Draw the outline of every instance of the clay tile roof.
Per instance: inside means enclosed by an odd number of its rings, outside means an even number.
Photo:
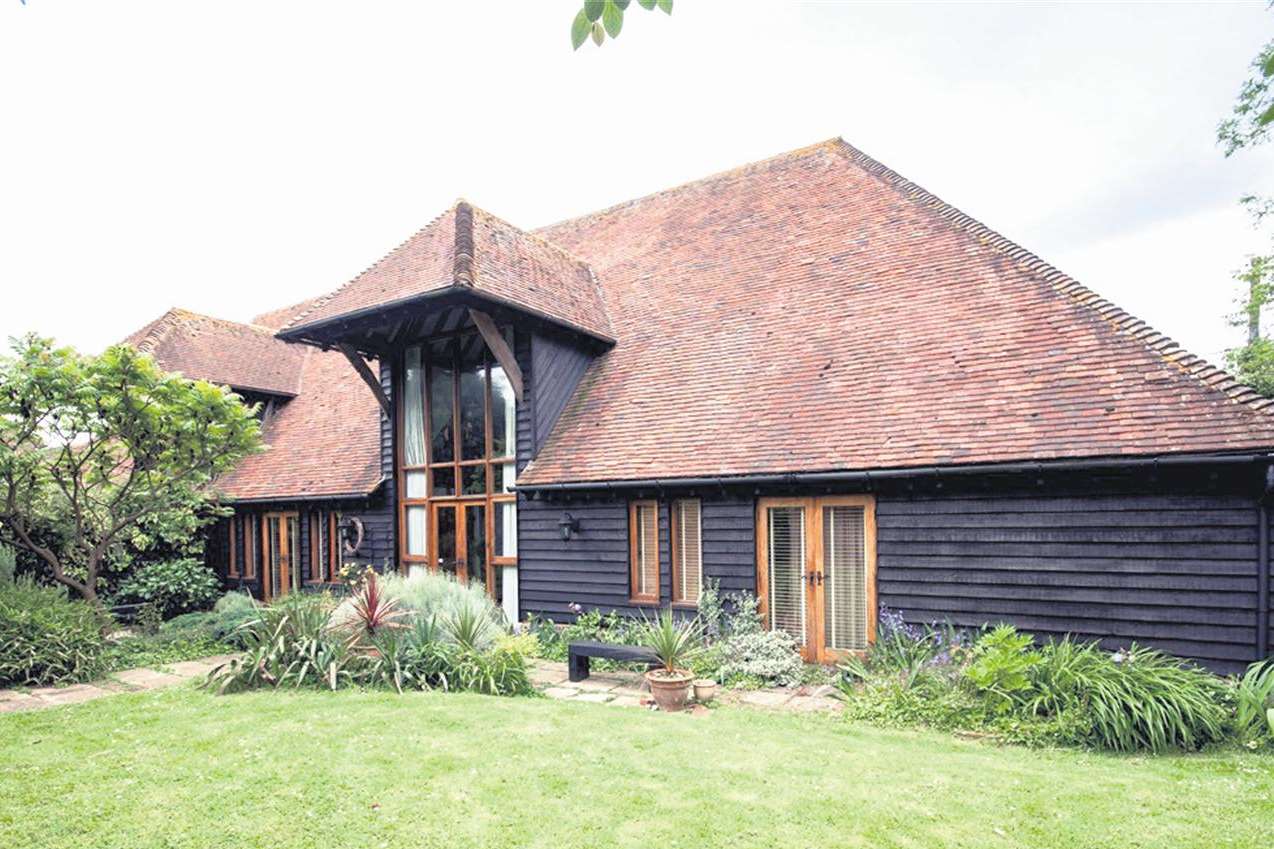
[[[585,259],[597,275],[618,344],[594,362],[551,435],[518,484],[906,467],[1046,459],[1267,449],[1274,446],[1274,421],[1268,401],[1033,255],[837,138],[544,229],[538,233]]]
[[[219,489],[229,500],[268,500],[367,495],[380,486],[380,408],[369,390],[342,354],[300,346],[305,353],[301,394],[279,407],[267,420],[263,434],[267,451],[247,458],[217,484]]]
[[[612,339],[610,325],[596,279],[585,263],[539,237],[528,233],[464,201],[460,201],[342,288],[311,303],[282,328],[286,333],[412,300],[446,290],[465,288],[476,293],[608,341]]]
[[[178,372],[191,379],[202,379],[239,389],[286,396],[296,395],[300,386],[303,351],[276,338],[271,328],[228,321],[174,308],[124,340],[140,350],[153,355],[166,370]]]
[[[266,452],[246,458],[230,473],[216,483],[226,499],[280,500],[367,495],[380,485],[379,405],[343,355],[278,340],[272,333],[283,315],[295,315],[295,305],[259,316],[251,326],[173,309],[125,340],[153,356],[162,368],[231,387],[292,397],[274,408],[263,427]]]

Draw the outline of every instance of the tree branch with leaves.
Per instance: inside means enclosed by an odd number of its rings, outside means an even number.
[[[260,449],[260,429],[253,410],[226,388],[162,372],[151,358],[126,345],[113,346],[98,356],[85,356],[36,336],[13,341],[11,357],[0,358],[0,540],[35,554],[53,580],[96,604],[104,562],[141,537],[189,538],[216,515],[213,482],[243,458]]]
[[[571,42],[574,49],[578,50],[590,37],[597,46],[602,46],[607,36],[616,39],[622,30],[624,15],[630,4],[630,0],[584,0],[583,6],[574,18],[571,27]],[[672,14],[673,0],[637,0],[638,6],[650,12],[657,8],[669,15]]]

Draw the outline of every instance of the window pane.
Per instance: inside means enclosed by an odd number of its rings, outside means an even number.
[[[823,537],[825,573],[824,602],[825,639],[828,648],[858,650],[867,648],[866,558],[864,510],[860,507],[835,506],[823,508]]]
[[[485,455],[485,366],[479,363],[466,365],[461,373],[460,382],[460,419],[462,454],[463,460],[482,459]]]
[[[431,461],[436,462],[448,462],[454,460],[453,388],[454,372],[451,366],[434,362],[430,368],[430,429]]]
[[[432,494],[436,497],[454,496],[456,493],[455,466],[444,466],[432,468]]]
[[[405,494],[407,498],[426,498],[426,473],[421,469],[420,471],[410,471],[406,473],[406,481]]]
[[[768,601],[769,617],[771,627],[786,631],[802,643],[806,643],[805,588],[805,513],[802,507],[774,507],[766,510],[768,546],[767,557],[770,597]]]
[[[491,365],[492,433],[492,456],[497,457],[513,457],[516,452],[516,401],[511,384],[502,367],[494,363]]]
[[[486,534],[485,507],[481,505],[470,505],[465,508],[466,524],[466,538],[467,574],[470,581],[486,584]]]
[[[288,542],[287,540],[288,554],[289,578],[292,589],[299,589],[301,581],[300,549],[299,518],[294,516],[288,518],[287,522]]]
[[[699,598],[702,568],[700,506],[699,500],[681,500],[674,503],[677,520],[672,554],[676,564],[675,583],[673,590],[673,601],[685,603],[697,603]]]
[[[495,556],[513,558],[517,556],[517,543],[516,502],[495,502],[494,507],[494,544]]]
[[[495,473],[498,477],[497,486],[498,491],[504,493],[512,492],[516,477],[515,463],[507,463],[497,468]]]
[[[444,572],[454,576],[457,571],[457,540],[456,507],[452,506],[438,507],[436,514],[437,527],[436,532],[437,566]]]
[[[486,493],[486,464],[462,467],[462,473],[463,495],[480,495]]]
[[[426,524],[427,508],[423,506],[411,506],[406,509],[406,520],[407,554],[417,556],[426,556]]]
[[[634,535],[632,594],[634,598],[647,599],[658,599],[660,595],[657,506],[651,503],[636,504],[633,511]]]
[[[403,460],[406,465],[420,465],[425,463],[423,395],[423,377],[421,365],[421,351],[419,347],[412,347],[407,349],[405,357],[405,368],[403,386],[404,395],[403,430]]]

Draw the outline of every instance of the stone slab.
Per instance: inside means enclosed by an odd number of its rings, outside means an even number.
[[[581,702],[602,703],[606,703],[612,701],[613,697],[609,693],[603,692],[582,692],[572,700]]]
[[[766,690],[764,691],[748,691],[741,694],[739,701],[750,706],[766,708],[782,708],[793,696],[786,691]]]
[[[191,678],[204,676],[219,664],[200,660],[192,660],[163,665],[164,670],[185,678]]]
[[[109,694],[109,692],[99,687],[87,684],[82,684],[65,687],[53,687],[31,689],[30,694],[47,705],[65,705],[76,704],[92,700]]]
[[[188,680],[180,676],[145,668],[122,671],[113,675],[115,679],[133,687],[144,690],[156,689],[174,685]]]
[[[611,705],[623,707],[631,707],[640,708],[644,706],[643,700],[637,697],[626,695],[621,695],[613,698],[607,703]]]
[[[557,699],[570,699],[580,694],[579,691],[573,688],[565,687],[549,687],[543,691],[547,697]]]
[[[832,698],[816,696],[795,696],[785,705],[786,709],[804,713],[817,712],[832,712],[839,711],[842,706],[840,702]]]

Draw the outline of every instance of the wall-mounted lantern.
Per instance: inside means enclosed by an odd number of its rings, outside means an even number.
[[[567,511],[558,524],[562,540],[569,541],[574,533],[578,533],[580,529],[580,522]]]

